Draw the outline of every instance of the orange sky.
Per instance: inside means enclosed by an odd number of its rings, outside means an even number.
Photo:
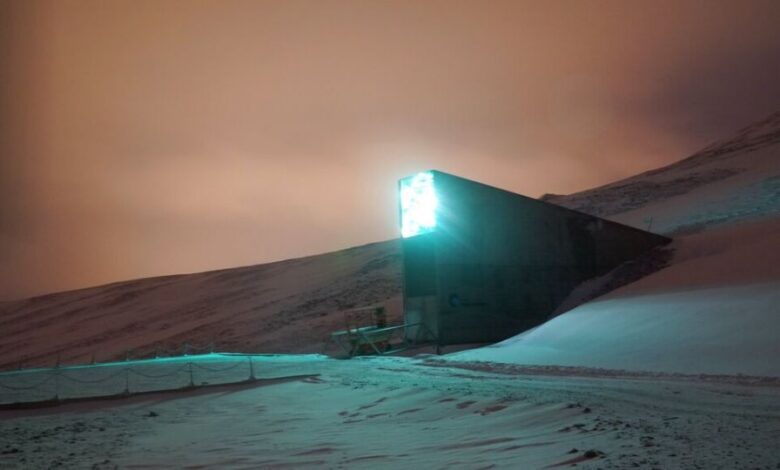
[[[780,107],[780,2],[592,1],[553,2],[425,0],[111,1],[0,1],[0,199],[0,300],[132,278],[251,264],[328,251],[396,236],[395,180],[414,171],[435,168],[529,195],[575,192],[671,162]]]

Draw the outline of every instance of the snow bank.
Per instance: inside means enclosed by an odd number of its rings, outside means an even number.
[[[491,361],[517,364],[575,366],[697,374],[736,374],[780,376],[780,265],[780,112],[775,114],[677,163],[595,189],[567,196],[547,196],[548,201],[630,225],[676,236],[671,248],[674,254],[667,268],[578,306],[534,329],[491,347],[453,354],[447,357],[459,361]],[[608,276],[581,287],[575,294],[584,296],[610,280]],[[570,305],[577,305],[578,299],[572,298]]]
[[[532,330],[490,347],[452,354],[448,358],[460,361],[475,360],[540,365],[557,365],[688,373],[765,375],[780,376],[780,291],[780,219],[769,219],[758,222],[729,226],[678,239],[674,243],[675,255],[671,266],[645,278],[578,307]]]

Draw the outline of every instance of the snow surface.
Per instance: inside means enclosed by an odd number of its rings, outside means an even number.
[[[577,463],[578,468],[775,468],[780,462],[776,449],[780,411],[780,387],[654,374],[601,375],[595,370],[547,370],[539,372],[445,363],[423,359],[385,358],[340,361],[311,356],[289,357],[258,358],[258,372],[270,370],[277,378],[263,382],[136,397],[130,399],[69,404],[57,408],[0,412],[0,467],[7,468],[341,468],[557,468]]]

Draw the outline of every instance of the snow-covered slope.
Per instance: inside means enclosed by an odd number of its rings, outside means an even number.
[[[770,221],[732,226],[683,238],[675,242],[675,258],[669,267],[563,314],[532,330],[491,347],[455,354],[457,360],[477,360],[531,364],[599,367],[603,368],[691,373],[765,375],[780,376],[780,282],[780,217]]]
[[[490,347],[454,354],[452,359],[537,364],[547,364],[690,373],[780,375],[780,265],[780,112],[738,133],[736,137],[714,145],[678,163],[593,190],[568,196],[546,197],[554,202],[639,227],[652,223],[653,230],[674,235],[671,263],[664,269],[570,310],[535,329]]]
[[[400,317],[400,248],[397,241],[387,241],[320,255],[268,264],[200,273],[135,280],[0,304],[0,369],[13,366],[52,365],[59,355],[63,363],[86,362],[92,360],[92,354],[99,361],[121,358],[128,349],[136,356],[152,353],[158,348],[180,347],[186,342],[204,345],[213,341],[218,350],[264,352],[321,352],[331,331],[344,328],[343,309],[381,303],[387,304],[391,321]]]
[[[541,199],[560,205],[634,226],[665,234],[685,233],[702,230],[716,225],[750,219],[776,216],[780,215],[780,111],[737,132],[735,136],[713,144],[691,156],[673,164],[600,187],[566,196],[546,195]]]

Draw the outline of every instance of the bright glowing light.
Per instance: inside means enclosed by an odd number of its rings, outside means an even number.
[[[434,186],[434,175],[430,172],[422,172],[413,176],[405,178],[400,181],[401,227],[402,237],[405,238],[433,231],[436,226],[436,212],[438,201]]]

